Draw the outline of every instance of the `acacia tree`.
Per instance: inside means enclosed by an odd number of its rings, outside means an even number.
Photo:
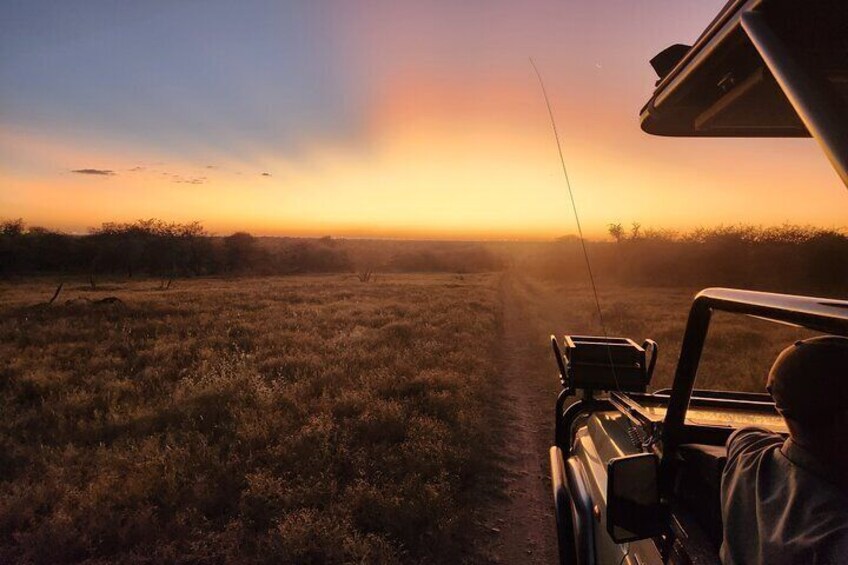
[[[256,239],[250,234],[246,232],[237,232],[224,238],[225,264],[227,271],[234,272],[244,270],[252,264],[256,249]]]
[[[13,272],[19,268],[21,258],[20,241],[25,229],[25,225],[22,219],[8,220],[0,222],[0,273],[7,274]]]
[[[621,223],[609,223],[608,226],[608,233],[612,236],[616,243],[620,243],[625,236],[624,234],[624,230]]]
[[[128,223],[104,223],[101,227],[90,230],[93,252],[92,263],[99,270],[114,271],[125,271],[128,277],[132,277],[134,273],[142,271],[152,275],[165,275],[173,277],[181,273],[201,274],[203,262],[210,263],[210,258],[203,256],[211,254],[211,248],[206,241],[207,234],[199,222],[183,224],[175,223],[168,223],[153,219],[149,219]]]

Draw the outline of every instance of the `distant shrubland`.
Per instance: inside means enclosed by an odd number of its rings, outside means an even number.
[[[568,236],[552,242],[489,242],[366,240],[322,238],[255,237],[243,231],[226,236],[209,234],[200,223],[177,224],[148,219],[124,224],[106,223],[84,235],[71,235],[29,226],[21,220],[0,222],[0,277],[40,274],[84,275],[94,286],[100,277],[160,277],[165,279],[214,275],[263,275],[358,272],[366,282],[378,273],[427,272],[460,273],[490,272],[513,268],[543,278],[577,282],[586,280],[586,268],[578,238]],[[609,241],[587,241],[588,254],[599,282],[647,286],[731,286],[790,292],[842,292],[848,289],[848,234],[844,230],[790,225],[764,227],[740,225],[698,229],[685,232],[609,224]]]
[[[587,243],[588,252],[596,277],[601,281],[627,285],[704,287],[709,286],[728,286],[787,292],[845,292],[848,288],[848,234],[841,230],[789,225],[773,227],[740,226],[723,226],[680,233],[667,230],[643,229],[637,224],[626,230],[618,223],[608,226],[613,241]],[[564,238],[556,243],[537,246],[515,255],[518,268],[546,278],[567,281],[586,280],[586,268],[579,241],[575,238]]]
[[[180,224],[151,219],[125,223],[105,223],[83,235],[72,235],[37,227],[28,227],[22,219],[0,221],[0,277],[40,274],[84,274],[94,284],[99,276],[132,278],[139,276],[171,278],[193,276],[232,274],[263,274],[343,273],[364,270],[387,272],[488,272],[500,270],[503,265],[497,255],[475,242],[425,242],[342,240],[329,237],[313,238],[255,237],[245,231],[223,236],[209,234],[199,222]]]

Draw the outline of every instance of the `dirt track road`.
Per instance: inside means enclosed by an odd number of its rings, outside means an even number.
[[[505,442],[505,499],[498,502],[490,515],[492,535],[496,538],[492,545],[492,558],[499,563],[555,563],[557,550],[547,453],[553,433],[552,411],[559,386],[548,342],[550,333],[563,333],[564,315],[553,290],[512,272],[506,272],[499,284],[503,315],[503,339],[501,351],[502,381],[506,412],[503,423]]]

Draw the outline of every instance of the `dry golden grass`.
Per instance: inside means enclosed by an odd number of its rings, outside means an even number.
[[[168,292],[157,291],[158,282],[117,283],[95,294],[72,282],[51,307],[30,307],[52,295],[52,280],[2,286],[0,301],[0,385],[0,562],[116,561],[287,562],[312,563],[474,560],[469,534],[471,503],[492,471],[487,409],[482,392],[495,373],[490,355],[497,330],[496,276],[381,276],[376,283],[363,284],[351,276],[180,281]],[[107,294],[119,296],[126,306],[64,301],[81,296],[96,298]]]
[[[285,562],[308,563],[478,562],[491,555],[479,535],[478,512],[504,488],[495,477],[510,472],[495,453],[509,438],[510,409],[497,394],[501,309],[497,290],[501,275],[381,275],[373,282],[361,283],[355,275],[179,281],[165,292],[158,281],[102,282],[95,293],[83,281],[69,281],[54,305],[37,305],[51,297],[56,281],[40,278],[0,287],[0,562]],[[557,389],[547,341],[548,334],[599,332],[594,304],[586,285],[558,284],[512,274],[511,295],[528,321],[518,338],[530,343],[525,376],[552,388],[550,398],[527,400],[539,414],[551,410]],[[711,330],[697,386],[762,391],[767,368],[779,349],[805,333],[741,317],[718,315]],[[653,388],[670,385],[690,301],[697,289],[631,288],[600,285],[608,333],[657,340],[662,350]],[[117,295],[124,304],[93,304],[89,299]],[[525,455],[543,459],[530,444]]]

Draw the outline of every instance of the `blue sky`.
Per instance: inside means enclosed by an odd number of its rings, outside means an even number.
[[[297,150],[299,142],[316,137],[354,135],[361,94],[345,72],[345,61],[335,57],[334,34],[312,3],[251,2],[201,2],[197,1],[151,2],[88,0],[81,2],[13,2],[2,10],[0,85],[0,114],[5,125],[20,126],[87,141],[155,145],[161,150],[200,157],[217,151],[231,155],[245,150],[239,142],[278,146],[282,152]]]

